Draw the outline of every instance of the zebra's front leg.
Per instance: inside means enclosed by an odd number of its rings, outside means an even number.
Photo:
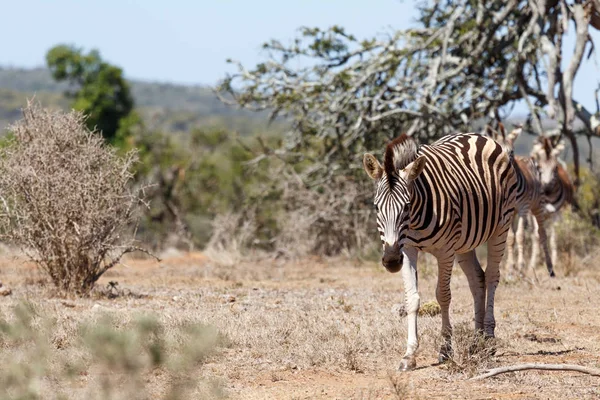
[[[403,371],[413,370],[416,366],[416,352],[419,345],[417,327],[417,315],[420,304],[420,298],[418,290],[417,257],[418,253],[417,249],[410,247],[406,247],[402,250],[404,255],[403,259],[402,274],[405,291],[405,297],[407,316],[408,333],[406,353],[401,361],[399,369]]]
[[[538,210],[532,210],[535,218],[537,229],[537,238],[539,238],[539,242],[544,252],[546,266],[549,273],[550,277],[554,277],[555,275],[553,268],[554,263],[553,263],[548,246],[547,234],[546,234],[543,211],[542,209]],[[535,268],[535,264],[530,266],[532,269]]]
[[[452,329],[449,316],[449,308],[451,300],[451,294],[450,283],[454,258],[454,253],[440,255],[438,259],[438,279],[436,291],[436,298],[441,308],[442,326],[441,334],[443,342],[440,349],[438,360],[441,363],[447,361],[452,354],[452,347],[451,343]]]
[[[517,249],[517,266],[520,276],[524,276],[525,267],[524,254],[524,229],[525,219],[526,215],[521,215],[517,214],[517,218],[518,218],[516,235]],[[510,237],[510,231],[509,234]]]
[[[557,254],[557,247],[556,228],[555,230],[557,215],[555,214],[552,218],[550,222],[550,243],[551,257],[552,265],[555,266],[557,262],[558,255]]]
[[[531,218],[532,228],[531,233],[532,231],[531,247],[532,245],[531,252],[531,256],[529,264],[529,269],[534,270],[537,265],[539,256],[540,248],[540,239],[539,232],[540,228],[536,218]]]

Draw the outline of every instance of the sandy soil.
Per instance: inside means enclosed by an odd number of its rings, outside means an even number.
[[[503,280],[497,292],[496,305],[498,348],[496,355],[484,360],[457,360],[458,366],[436,364],[441,322],[439,316],[419,318],[421,344],[416,372],[400,373],[396,369],[404,350],[406,330],[404,318],[397,312],[404,297],[400,275],[389,274],[375,263],[343,259],[326,260],[314,258],[293,262],[270,261],[242,262],[232,265],[219,265],[200,253],[172,254],[161,262],[147,260],[130,260],[105,274],[97,285],[104,288],[110,281],[118,282],[118,295],[113,299],[102,296],[80,299],[66,299],[56,296],[36,269],[19,259],[4,256],[0,261],[0,281],[12,290],[12,295],[0,297],[0,312],[5,312],[23,297],[33,301],[42,309],[64,322],[65,331],[55,333],[65,351],[69,351],[69,326],[87,318],[97,309],[108,310],[125,318],[138,311],[156,312],[166,325],[198,320],[213,325],[228,338],[228,343],[203,369],[204,374],[219,381],[227,397],[249,399],[593,399],[600,398],[600,378],[574,372],[528,371],[504,374],[481,381],[469,381],[468,377],[484,372],[487,368],[528,362],[576,364],[600,368],[600,314],[597,309],[600,290],[600,267],[578,271],[574,276],[564,277],[559,264],[556,279],[546,278],[541,267],[537,274],[542,281],[535,285],[525,280],[509,282]],[[457,267],[453,275],[451,315],[454,326],[472,327],[472,301],[465,278]],[[421,269],[420,288],[422,303],[435,299],[435,268],[425,259]],[[162,384],[158,374],[155,382],[149,381],[150,393],[159,396]]]

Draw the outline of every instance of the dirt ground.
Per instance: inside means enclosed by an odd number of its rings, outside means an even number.
[[[574,276],[565,277],[560,265],[556,268],[558,277],[550,280],[541,267],[537,272],[540,282],[503,280],[497,290],[496,309],[498,348],[495,355],[482,360],[456,359],[454,363],[439,366],[436,362],[441,322],[439,315],[419,317],[420,346],[417,371],[398,373],[397,368],[404,351],[406,336],[405,319],[400,313],[403,296],[401,276],[387,273],[378,263],[344,259],[307,259],[294,262],[271,260],[224,265],[216,263],[201,253],[172,254],[162,261],[130,260],[108,272],[98,283],[103,288],[111,281],[118,282],[116,298],[102,297],[64,299],[53,294],[35,268],[19,259],[4,256],[0,262],[0,280],[13,294],[0,298],[0,312],[5,312],[24,297],[65,324],[64,330],[55,332],[52,341],[60,343],[61,351],[69,351],[69,327],[100,309],[113,312],[125,319],[137,311],[156,312],[165,324],[174,326],[185,321],[199,321],[213,325],[227,338],[228,345],[220,348],[204,367],[202,373],[219,382],[226,397],[236,399],[593,399],[600,398],[600,378],[569,371],[527,371],[505,374],[479,381],[467,380],[471,376],[485,372],[487,368],[529,362],[574,364],[600,368],[600,314],[597,309],[600,290],[600,263],[596,268],[576,271]],[[472,301],[465,276],[456,267],[452,282],[451,318],[457,332],[472,328]],[[422,304],[435,299],[435,270],[430,260],[421,258],[419,283]],[[149,379],[150,398],[161,394],[160,375]]]

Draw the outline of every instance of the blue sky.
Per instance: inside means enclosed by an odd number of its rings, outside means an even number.
[[[291,39],[300,25],[327,27],[336,24],[342,25],[359,37],[367,37],[373,34],[407,26],[415,12],[411,1],[385,0],[174,0],[169,1],[149,0],[23,0],[6,2],[2,7],[3,20],[0,26],[0,35],[3,39],[0,65],[33,67],[43,64],[45,52],[56,43],[69,43],[88,48],[97,47],[105,58],[123,68],[129,78],[187,83],[212,84],[224,76],[227,58],[237,59],[251,66],[261,60],[261,44],[271,38]]]
[[[335,24],[341,25],[360,38],[408,27],[416,14],[413,1],[407,0],[169,0],[21,0],[4,2],[2,9],[0,65],[22,67],[43,66],[45,52],[54,45],[60,43],[74,44],[88,49],[97,48],[106,59],[123,68],[128,78],[190,84],[213,84],[232,68],[225,63],[226,58],[238,59],[250,67],[264,58],[260,48],[262,43],[271,38],[283,40],[291,39],[299,26],[305,25],[325,28]],[[575,84],[575,95],[588,107],[595,110],[593,89],[597,87],[600,72],[592,61],[583,66]],[[593,31],[593,35],[600,47],[600,33]]]

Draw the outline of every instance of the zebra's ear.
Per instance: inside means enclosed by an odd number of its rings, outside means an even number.
[[[511,132],[508,136],[508,141],[510,144],[512,146],[518,137],[519,137],[523,130],[522,126],[518,125],[517,125]]]
[[[416,160],[406,166],[405,171],[407,174],[406,178],[409,183],[414,180],[420,175],[424,168],[426,163],[426,159],[425,156],[419,156]]]
[[[383,168],[376,158],[376,157],[369,153],[365,153],[363,159],[363,165],[366,172],[371,178],[375,180],[379,180],[383,173]]]
[[[554,157],[558,157],[560,154],[565,148],[565,144],[563,140],[562,140],[553,148],[552,153],[552,154]]]

